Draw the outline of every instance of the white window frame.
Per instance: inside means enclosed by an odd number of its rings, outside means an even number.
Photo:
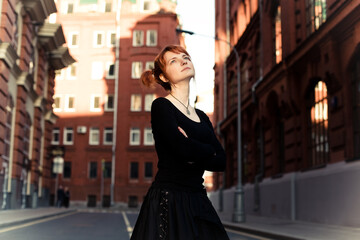
[[[145,129],[144,127],[144,145],[146,146],[150,146],[154,145],[154,140],[152,132],[152,129],[150,127],[146,127]],[[148,140],[148,137],[151,133],[151,140]]]
[[[141,135],[140,128],[136,128],[134,127],[130,129],[130,135],[129,144],[132,146],[139,146],[141,142]],[[138,138],[138,140],[134,140],[133,136],[136,135]]]
[[[69,80],[75,80],[77,75],[77,63],[72,63],[74,64],[69,65],[66,70],[67,71],[67,75],[66,79]],[[75,68],[75,75],[72,75],[72,69]]]
[[[93,47],[96,48],[100,48],[104,46],[105,44],[105,32],[103,31],[94,31],[93,36]],[[101,35],[101,42],[102,43],[98,44],[97,39],[98,41],[98,35]]]
[[[145,65],[145,69],[147,70],[151,70],[154,69],[154,62],[152,61],[146,61]]]
[[[64,80],[65,76],[65,70],[63,69],[58,69],[60,70],[56,70],[55,73],[55,79],[56,81],[60,80]]]
[[[52,135],[51,144],[54,145],[59,145],[60,143],[60,129],[58,128],[54,128],[52,131]],[[56,142],[54,139],[54,135],[56,134],[58,135],[58,139]]]
[[[131,102],[130,111],[133,112],[140,112],[142,109],[142,95],[140,94],[131,94]],[[136,104],[138,103],[137,101],[140,97],[140,102],[138,108],[136,108]]]
[[[60,95],[54,95],[53,97],[54,101],[53,110],[55,112],[61,112],[62,110],[61,106],[62,104],[61,105],[62,101],[62,96]],[[57,108],[55,108],[56,104],[55,106],[55,99],[58,98],[59,98],[59,107]]]
[[[139,79],[141,75],[143,67],[142,65],[143,65],[141,61],[135,61],[133,62],[132,63],[131,74],[131,78],[134,79]]]
[[[95,61],[93,62],[92,62],[91,79],[95,80],[99,80],[103,78],[104,74],[103,63],[100,61]]]
[[[100,112],[101,110],[101,95],[96,94],[92,94],[91,96],[90,107],[90,111],[93,112]],[[95,105],[95,101],[97,97],[99,100],[99,107],[96,108]]]
[[[111,145],[113,142],[113,128],[109,128],[111,127],[107,128],[104,128],[103,139],[103,144],[106,145]],[[106,140],[106,135],[108,134],[110,133],[112,134],[112,138],[111,142],[107,141]]]
[[[133,30],[133,32],[132,43],[133,47],[137,47],[144,46],[144,31],[142,30]],[[139,42],[137,41],[138,37],[140,41]]]
[[[116,32],[114,31],[108,31],[107,34],[107,46],[110,47],[115,47],[117,39],[116,38]],[[113,33],[115,37],[115,41],[113,44],[111,41],[111,37]]]
[[[70,32],[68,36],[69,36],[67,43],[68,41],[68,47],[71,48],[78,48],[79,46],[79,32],[77,31],[73,31],[75,32]],[[73,44],[73,36],[76,35],[77,37],[77,43],[75,44]]]
[[[105,111],[114,111],[114,106],[115,102],[114,101],[115,101],[114,96],[113,94],[107,94],[105,97]],[[113,98],[113,106],[112,108],[109,108],[108,104],[108,100],[110,96]]]
[[[115,79],[115,63],[113,62],[107,62],[106,65],[106,78],[109,79]],[[113,74],[110,75],[109,72],[110,74],[110,66],[113,65]]]
[[[100,143],[100,129],[97,127],[90,127],[89,134],[89,145],[99,145]],[[94,140],[94,134],[97,134],[97,140]]]
[[[146,94],[144,100],[144,111],[148,111],[147,112],[151,111],[152,102],[155,100],[156,96],[155,94]]]
[[[73,145],[74,141],[74,131],[72,127],[65,127],[63,131],[63,144],[66,145]],[[68,133],[72,135],[72,141],[67,141],[67,137],[66,137]]]
[[[69,94],[65,95],[65,108],[64,108],[66,112],[75,112],[75,99],[75,95],[74,95]],[[73,104],[74,104],[73,108],[69,108],[69,100],[71,97],[74,98],[73,100]]]
[[[157,46],[158,38],[157,30],[153,29],[151,30],[147,30],[146,35],[146,46],[151,46],[149,47]],[[150,38],[151,40],[150,36],[153,32],[154,34],[154,38],[155,38],[154,42],[150,42]]]

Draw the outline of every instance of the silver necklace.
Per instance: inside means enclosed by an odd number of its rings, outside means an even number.
[[[186,107],[185,104],[184,104],[178,99],[173,95],[170,93],[170,95],[174,98],[181,104],[186,108],[186,112],[189,116],[190,114],[190,112],[188,108],[189,108],[189,101],[188,99],[188,103]]]

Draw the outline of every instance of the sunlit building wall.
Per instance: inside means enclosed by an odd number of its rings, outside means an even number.
[[[63,68],[75,62],[64,45],[65,40],[61,25],[51,23],[47,20],[48,16],[57,10],[53,0],[43,0],[35,1],[0,1],[0,145],[0,209],[33,208],[49,205],[51,186],[51,167],[52,157],[49,149],[52,131],[56,118],[52,108],[53,100],[55,71]]]
[[[152,68],[154,58],[166,44],[179,44],[180,40],[174,31],[178,24],[178,19],[175,13],[176,1],[166,0],[162,1],[152,0],[145,1],[127,0],[120,1],[90,0],[78,0],[74,1],[56,1],[59,10],[54,20],[63,24],[64,31],[71,53],[77,61],[66,69],[57,72],[54,102],[54,108],[58,119],[53,134],[53,148],[64,147],[64,159],[63,174],[53,175],[53,186],[68,186],[70,191],[72,206],[105,207],[123,205],[137,206],[142,200],[155,175],[157,159],[153,142],[150,119],[150,109],[153,99],[166,93],[159,88],[147,89],[142,87],[139,78],[143,70]],[[56,194],[54,187],[53,193],[54,199]]]
[[[227,169],[225,174],[215,174],[214,187],[219,190],[212,193],[212,200],[222,214],[231,222],[234,203],[234,191],[238,177],[237,153],[241,150],[242,162],[242,180],[245,192],[245,214],[333,224],[359,226],[357,218],[360,212],[354,209],[360,199],[360,193],[355,184],[359,181],[360,161],[359,107],[360,91],[359,65],[360,53],[360,6],[358,1],[309,0],[299,1],[271,0],[220,1],[216,2],[216,36],[231,43],[240,56],[240,68],[237,72],[234,50],[223,47],[225,43],[221,41],[216,41],[215,62],[215,120],[227,152]],[[240,74],[241,89],[242,141],[242,149],[237,149],[237,74]]]

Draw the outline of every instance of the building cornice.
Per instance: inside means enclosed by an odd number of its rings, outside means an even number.
[[[70,55],[69,50],[67,47],[64,47],[62,46],[58,48],[57,49],[50,52],[50,58],[49,60],[52,67],[56,70],[64,68],[70,65],[75,62],[76,62],[74,58]]]
[[[38,35],[40,43],[45,49],[45,50],[49,52],[54,50],[58,48],[64,44],[65,40],[63,30],[61,24],[53,23],[49,23],[45,22],[41,27],[39,30]]]
[[[48,111],[45,115],[45,120],[51,122],[49,123],[55,124],[57,119],[60,118],[54,114],[52,110],[52,109]]]
[[[18,58],[18,56],[15,49],[12,47],[10,43],[6,42],[2,42],[1,44],[0,42],[0,60],[4,61],[5,63],[9,68],[10,69],[15,65],[16,61]]]
[[[46,104],[47,102],[43,96],[38,96],[36,100],[35,99],[34,107],[39,108],[41,112],[44,112],[46,108]]]
[[[34,91],[33,86],[34,83],[32,75],[27,72],[22,72],[19,77],[18,77],[16,82],[18,86],[22,86],[28,94],[34,103],[35,100],[38,96],[36,92]]]
[[[26,10],[29,14],[32,20],[38,23],[42,23],[51,13],[55,13],[57,11],[56,7],[55,2],[54,0],[21,0],[24,5]]]

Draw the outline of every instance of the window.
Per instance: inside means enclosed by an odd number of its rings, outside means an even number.
[[[147,30],[146,42],[146,46],[157,46],[157,31],[155,30]]]
[[[145,162],[145,168],[144,177],[147,179],[151,179],[153,176],[153,163],[151,162]]]
[[[133,33],[133,45],[134,47],[138,46],[142,46],[144,45],[143,41],[144,37],[144,32],[140,30],[134,30]]]
[[[113,111],[114,109],[114,95],[106,95],[105,104],[105,111]]]
[[[274,54],[275,62],[278,63],[282,61],[282,38],[281,19],[281,8],[279,4],[276,9],[275,15],[273,21],[273,38],[274,50]]]
[[[115,77],[115,68],[114,68],[115,66],[113,62],[109,62],[106,64],[107,74],[106,78],[109,79],[114,79]]]
[[[144,0],[143,6],[143,10],[146,11],[152,10],[151,9],[151,0]]]
[[[66,145],[72,145],[73,143],[73,128],[69,127],[65,127],[67,128],[64,128],[64,133],[63,144]]]
[[[141,111],[141,104],[142,100],[141,98],[141,94],[132,94],[131,97],[131,106],[130,110],[133,112],[137,112]]]
[[[112,165],[110,161],[107,161],[103,163],[103,177],[106,178],[111,178],[112,169]]]
[[[132,62],[132,72],[131,76],[133,79],[137,79],[140,78],[142,71],[142,62]]]
[[[65,161],[64,164],[63,178],[71,178],[71,162],[67,161]]]
[[[103,140],[104,145],[108,145],[112,144],[113,140],[113,128],[109,127],[108,127],[104,129],[104,142]]]
[[[308,130],[310,138],[309,144],[310,166],[312,167],[322,165],[327,163],[329,159],[329,154],[328,131],[328,110],[327,89],[326,85],[323,81],[319,81],[316,85],[309,99],[311,100],[309,112]]]
[[[58,145],[60,142],[60,132],[59,128],[54,128],[52,131],[52,139],[51,144],[56,145]]]
[[[90,129],[89,136],[89,144],[92,145],[99,145],[100,141],[100,132],[99,128],[95,127],[91,127]]]
[[[60,70],[55,70],[55,80],[63,80],[64,78],[64,70],[62,69],[58,69]]]
[[[155,99],[156,98],[155,94],[146,94],[145,97],[145,101],[144,110],[147,111],[151,111],[151,107],[152,103]]]
[[[92,65],[92,79],[97,80],[102,79],[103,75],[104,76],[103,64],[104,63],[96,61],[98,62],[93,62]]]
[[[358,52],[357,55],[355,62],[351,70],[352,79],[353,99],[352,104],[353,102],[353,125],[354,133],[353,131],[354,143],[354,157],[356,158],[360,158],[360,123],[359,125],[360,119],[360,55]]]
[[[76,79],[76,63],[72,64],[67,68],[67,79],[72,80]]]
[[[246,56],[245,55],[242,59],[241,65],[240,66],[241,84],[241,93],[244,94],[248,91],[247,87],[246,86],[249,81],[249,75],[248,64],[248,60]]]
[[[131,162],[130,165],[130,179],[138,179],[138,168],[139,166],[138,162]]]
[[[95,112],[100,112],[101,110],[100,100],[100,96],[98,95],[93,95],[92,94],[91,99],[90,111]]]
[[[68,40],[69,45],[67,45],[71,48],[76,47],[78,47],[79,41],[79,33],[77,32],[73,32],[69,33],[69,42]]]
[[[110,47],[114,47],[116,44],[116,33],[112,31],[111,31],[107,33],[107,46]]]
[[[104,46],[104,32],[96,31],[94,32],[93,45],[95,47],[100,47]]]
[[[111,12],[112,10],[112,2],[109,0],[107,0],[105,3],[105,7],[104,12]]]
[[[74,4],[72,3],[67,3],[67,7],[65,12],[68,14],[70,14],[74,12]]]
[[[53,99],[54,99],[53,105],[52,106],[54,110],[54,112],[60,112],[61,110],[61,97],[57,95],[55,95]]]
[[[130,131],[130,145],[134,146],[136,145],[140,145],[140,129],[138,128],[131,128]]]
[[[97,162],[90,162],[89,165],[89,178],[92,179],[98,178],[97,177]]]
[[[151,128],[145,128],[144,131],[144,145],[148,146],[150,145],[154,145],[154,141],[153,137],[152,130]]]
[[[146,70],[150,69],[150,70],[154,69],[154,62],[152,61],[147,61],[145,67]]]
[[[326,8],[326,0],[307,0],[306,3],[307,32],[307,36],[319,29],[320,26],[325,22],[327,17]]]
[[[66,95],[65,98],[65,111],[72,112],[76,111],[75,110],[74,105],[75,97],[72,95]]]

